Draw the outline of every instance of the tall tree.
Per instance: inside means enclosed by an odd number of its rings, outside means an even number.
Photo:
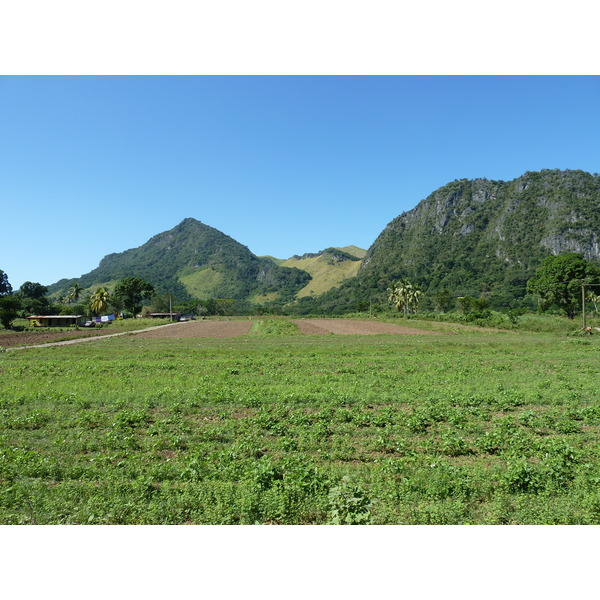
[[[93,293],[90,299],[90,304],[89,304],[91,312],[96,315],[100,315],[106,311],[110,300],[110,294],[107,287],[101,287]]]
[[[18,315],[17,311],[20,307],[20,300],[14,295],[5,294],[7,295],[0,296],[0,322],[5,329],[9,329],[11,326],[13,321]]]
[[[139,278],[133,277],[125,277],[117,282],[114,291],[114,295],[121,300],[126,308],[131,311],[134,317],[141,309],[143,301],[149,299],[154,292],[154,287],[149,283]]]
[[[8,280],[8,276],[4,271],[0,269],[0,296],[9,295],[12,293],[12,287]]]
[[[25,281],[20,287],[18,291],[15,295],[19,298],[22,310],[26,313],[33,314],[48,314],[47,311],[51,308],[49,299],[45,296],[48,291],[48,287],[36,282]]]
[[[454,300],[451,293],[448,289],[444,289],[435,293],[433,298],[433,302],[436,308],[443,313],[444,313],[451,309],[454,303]]]
[[[398,311],[402,310],[406,317],[412,308],[415,311],[422,294],[421,290],[407,279],[402,279],[397,282],[392,287],[387,289],[388,295],[388,301],[394,305],[395,305]]]
[[[46,295],[48,291],[48,287],[36,282],[25,281],[20,287],[19,291],[22,296],[33,299],[41,299]]]
[[[581,254],[575,253],[565,253],[555,256],[551,256],[544,259],[538,268],[535,276],[528,281],[527,288],[529,292],[539,294],[542,300],[544,309],[553,305],[564,311],[569,318],[573,319],[576,311],[581,306],[582,292],[582,281],[591,283],[600,281],[600,268],[585,260]]]
[[[72,302],[76,303],[79,299],[80,298],[83,291],[80,285],[76,283],[70,288],[70,289],[67,296],[67,300],[70,304]]]

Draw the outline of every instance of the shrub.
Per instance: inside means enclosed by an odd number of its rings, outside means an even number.
[[[370,500],[364,491],[347,476],[344,476],[338,486],[332,487],[329,492],[329,514],[328,523],[336,525],[348,525],[369,524],[371,521],[371,515],[370,510],[371,504]]]

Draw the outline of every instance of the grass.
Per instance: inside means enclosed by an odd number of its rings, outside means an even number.
[[[477,327],[491,329],[536,333],[548,333],[570,335],[583,335],[582,328],[582,318],[570,319],[564,316],[544,314],[526,314],[515,317],[513,322],[506,313],[491,311],[489,317],[475,320],[470,322],[458,312],[442,313],[418,313],[405,318],[401,314],[394,311],[388,311],[379,314],[379,319],[391,322],[404,322],[409,325],[430,330],[432,326],[428,323],[435,323],[434,329],[452,331],[471,330]],[[600,328],[600,317],[594,313],[587,316],[586,324],[593,328]],[[351,318],[355,318],[360,315],[356,314],[347,315]]]
[[[355,276],[363,261],[348,261],[330,264],[324,254],[320,256],[302,259],[291,258],[284,262],[282,266],[291,267],[296,267],[309,273],[312,277],[311,281],[295,295],[298,298],[314,294],[318,295],[323,293],[338,285],[347,279]]]
[[[426,524],[600,524],[600,406],[597,383],[600,354],[600,338],[573,338],[560,335],[460,330],[452,336],[295,336],[292,324],[283,319],[262,319],[247,337],[232,339],[139,340],[125,336],[101,343],[0,353],[0,524],[183,524],[321,523]]]
[[[258,320],[254,320],[250,332],[253,335],[264,337],[277,336],[282,336],[299,335],[300,333],[298,326],[289,320],[284,318],[265,318]]]

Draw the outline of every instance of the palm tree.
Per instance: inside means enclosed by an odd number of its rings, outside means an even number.
[[[598,313],[598,305],[600,302],[600,294],[595,294],[591,291],[588,291],[586,299],[592,302],[593,303],[595,312]]]
[[[69,303],[74,302],[76,303],[79,299],[83,291],[80,285],[76,283],[70,288],[70,289],[67,296],[67,300]]]
[[[107,310],[110,299],[110,294],[107,287],[99,287],[96,291],[90,298],[90,309],[94,314],[99,315]]]
[[[412,307],[415,312],[422,293],[417,286],[412,284],[408,279],[403,278],[394,284],[393,288],[388,288],[388,301],[394,305],[395,305],[398,311],[402,310],[406,318]]]
[[[423,293],[416,285],[410,284],[407,293],[408,306],[412,308],[412,312],[416,312],[421,297],[422,297]]]
[[[409,289],[410,283],[407,279],[402,279],[396,282],[392,288],[388,288],[388,300],[395,306],[398,311],[402,310],[405,316],[407,315],[409,303]]]

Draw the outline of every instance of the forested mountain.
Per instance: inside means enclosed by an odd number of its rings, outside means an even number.
[[[259,301],[264,298],[287,300],[310,281],[310,274],[297,269],[281,267],[269,259],[256,257],[249,249],[223,233],[192,218],[187,218],[171,230],[158,234],[140,247],[105,256],[97,268],[79,278],[68,280],[64,279],[48,287],[51,294],[64,293],[76,282],[84,289],[102,284],[110,287],[115,281],[127,276],[139,277],[151,283],[157,291],[174,293],[180,300],[190,298],[229,298]]]
[[[447,290],[454,296],[486,296],[494,307],[519,305],[525,296],[527,283],[544,257],[569,251],[581,253],[588,260],[600,262],[600,176],[580,171],[544,170],[526,173],[513,181],[456,180],[435,191],[414,208],[391,221],[366,253],[355,247],[328,248],[318,253],[295,256],[287,260],[255,256],[248,249],[220,231],[189,218],[170,230],[157,235],[138,248],[106,256],[97,268],[78,279],[62,280],[48,288],[53,295],[64,293],[76,282],[84,289],[106,284],[110,288],[117,280],[127,276],[139,277],[153,284],[159,292],[172,292],[181,300],[192,298],[232,298],[262,304],[274,301],[297,312],[339,312],[368,306],[370,299],[384,297],[386,289],[398,279],[407,278],[422,289],[430,299],[438,291]]]
[[[387,287],[404,276],[417,285],[429,296],[446,288],[455,296],[487,296],[495,306],[512,306],[526,295],[526,281],[533,276],[536,268],[546,256],[568,251],[579,252],[588,260],[600,261],[600,176],[580,171],[543,170],[539,172],[529,172],[509,182],[482,179],[454,181],[435,191],[414,208],[391,221],[367,252],[356,278],[312,301],[303,300],[304,309],[332,311],[368,302],[370,296],[384,294]]]

